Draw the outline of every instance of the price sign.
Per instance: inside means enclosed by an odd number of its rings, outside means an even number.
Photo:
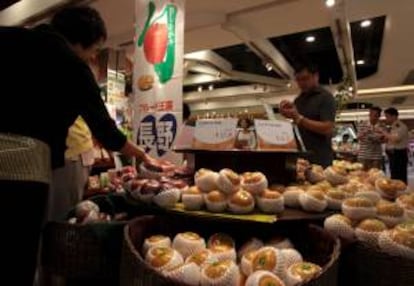
[[[202,120],[197,120],[194,135],[193,148],[198,149],[216,150],[220,150],[233,149],[236,137],[236,133],[237,119],[200,119]]]
[[[292,126],[290,122],[279,120],[255,120],[255,126],[257,135],[258,149],[263,150],[297,150],[296,141],[293,132]]]

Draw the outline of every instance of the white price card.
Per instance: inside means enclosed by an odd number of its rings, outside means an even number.
[[[192,148],[193,141],[194,137],[194,131],[195,127],[186,125],[183,125],[180,130],[177,136],[177,138],[175,142],[175,149],[188,149]]]
[[[293,131],[292,125],[290,122],[282,120],[255,120],[255,126],[257,137],[258,149],[263,150],[297,150],[296,142]]]
[[[201,119],[197,120],[194,134],[193,148],[197,149],[220,150],[233,149],[236,137],[237,119]]]

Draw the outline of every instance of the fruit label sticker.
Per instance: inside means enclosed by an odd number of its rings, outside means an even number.
[[[295,139],[292,126],[290,122],[283,120],[256,120],[254,121],[257,137],[258,149],[263,150],[297,150],[296,140]]]
[[[181,157],[171,151],[182,121],[182,101],[184,29],[184,0],[136,0],[135,14],[137,19],[135,28],[136,34],[134,41],[135,45],[134,70],[134,96],[132,101],[134,113],[134,132],[136,142],[152,155],[178,163]]]
[[[233,149],[236,137],[237,119],[201,119],[197,120],[194,134],[193,145],[194,150],[195,149],[220,150]]]

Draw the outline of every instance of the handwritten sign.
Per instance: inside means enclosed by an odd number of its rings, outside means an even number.
[[[193,148],[198,149],[216,150],[220,150],[233,149],[236,137],[236,133],[237,119],[202,119],[197,121],[194,134],[193,144]]]
[[[263,150],[297,150],[296,141],[293,132],[292,126],[290,122],[279,120],[255,120],[255,125],[257,137],[258,145],[258,149]]]

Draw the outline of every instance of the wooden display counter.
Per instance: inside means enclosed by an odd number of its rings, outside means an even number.
[[[298,157],[305,156],[306,152],[300,152],[292,150],[282,151],[240,150],[210,150],[188,149],[176,149],[175,152],[182,153],[192,153],[195,157],[195,170],[202,168],[212,169],[210,170],[218,171],[223,168],[229,168],[239,173],[251,171],[260,171],[266,176],[270,184],[282,184],[286,185],[295,181],[296,179],[296,161]]]

